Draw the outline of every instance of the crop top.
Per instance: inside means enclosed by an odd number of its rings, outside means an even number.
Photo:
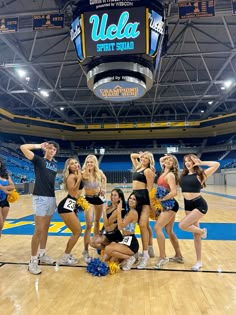
[[[131,233],[134,234],[136,225],[136,223],[131,223],[133,222],[130,223],[123,228],[123,230]]]
[[[199,193],[202,187],[202,186],[200,182],[197,177],[197,174],[195,173],[193,174],[191,174],[183,176],[180,180],[180,182],[179,184],[182,190],[182,192],[197,193]]]
[[[133,173],[132,178],[133,181],[138,181],[146,184],[147,182],[146,176],[145,176],[144,172],[146,168],[140,171],[137,171],[137,170]]]
[[[84,186],[82,186],[86,189],[95,189],[99,188],[100,190],[100,183],[96,181],[90,182],[92,181],[87,180],[83,180],[83,182]]]
[[[158,178],[157,183],[157,185],[160,186],[164,187],[170,191],[170,187],[167,182],[166,182],[164,178],[166,176],[162,175]]]

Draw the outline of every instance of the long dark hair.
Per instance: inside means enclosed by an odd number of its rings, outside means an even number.
[[[204,171],[200,166],[197,165],[193,167],[194,171],[200,179],[202,189],[204,187],[206,187],[206,183],[205,182],[207,178],[207,177]],[[180,181],[182,177],[187,175],[189,172],[189,171],[185,165],[185,159],[189,159],[193,161],[191,157],[198,158],[196,155],[192,154],[188,154],[183,157],[183,170],[181,174],[180,179]]]
[[[0,160],[0,177],[7,179],[9,178],[9,177],[6,167],[5,163],[1,158]]]
[[[113,188],[111,192],[116,191],[118,193],[120,200],[121,198],[122,205],[122,209],[126,210],[126,203],[124,194],[122,190],[118,188]]]

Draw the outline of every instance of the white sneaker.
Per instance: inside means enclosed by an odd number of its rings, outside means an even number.
[[[28,267],[28,271],[33,274],[36,275],[40,274],[42,272],[40,268],[39,267],[37,258],[36,260],[30,261]]]
[[[122,267],[122,270],[127,271],[129,271],[135,262],[136,260],[137,259],[133,256],[131,256],[131,257],[127,259],[125,263]]]
[[[201,261],[197,261],[195,265],[193,265],[191,269],[194,271],[199,271],[199,270],[202,266],[202,262]]]
[[[73,266],[77,265],[79,261],[78,259],[74,257],[71,254],[68,256],[67,257],[63,256],[59,262],[59,265],[66,265]]]
[[[49,255],[44,254],[43,256],[39,256],[38,258],[39,264],[55,265],[56,264],[56,260],[53,259],[48,256]]]
[[[83,256],[84,261],[88,264],[90,261],[91,263],[91,259],[92,259],[89,255],[88,251],[86,251],[84,250],[82,254]]]
[[[152,245],[149,245],[148,248],[148,253],[150,258],[154,258],[155,256],[154,250]]]
[[[159,260],[154,267],[156,269],[162,269],[160,268],[169,262],[169,258],[167,257],[163,259],[159,259]]]
[[[145,269],[147,265],[149,258],[149,256],[141,256],[139,262],[137,266],[137,269]]]

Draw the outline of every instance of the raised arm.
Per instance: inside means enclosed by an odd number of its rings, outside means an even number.
[[[32,160],[34,157],[34,152],[33,154],[32,150],[39,149],[45,149],[45,147],[46,147],[48,143],[46,142],[39,144],[24,144],[20,146],[20,148],[22,152],[27,159]]]
[[[208,168],[206,169],[204,169],[204,171],[207,177],[208,177],[215,173],[219,167],[220,165],[220,163],[215,161],[202,161],[199,159],[195,159],[197,158],[192,157],[193,163],[194,161],[194,166],[208,166]]]
[[[139,160],[140,158],[140,153],[131,153],[130,157],[133,165],[135,168],[135,169],[139,168],[141,164]]]
[[[138,216],[137,211],[132,209],[125,215],[124,219],[123,220],[121,214],[122,210],[122,206],[123,205],[119,204],[117,210],[117,215],[118,229],[121,230],[125,228],[129,223],[133,222],[137,222],[138,218]]]

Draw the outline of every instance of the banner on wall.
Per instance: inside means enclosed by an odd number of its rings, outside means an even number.
[[[43,15],[35,15],[32,17],[33,21],[33,30],[39,30],[56,29],[60,29],[64,27],[64,14],[47,14]]]
[[[83,61],[85,57],[83,43],[82,37],[83,32],[83,28],[82,21],[81,17],[77,17],[73,22],[71,25],[70,35],[75,47],[75,48],[79,61]]]
[[[207,1],[201,0],[198,0],[194,1],[180,1],[178,2],[179,12],[179,18],[181,19],[185,19],[197,17],[210,17],[215,16],[215,0],[205,0]]]
[[[1,17],[0,20],[0,33],[14,33],[18,31],[18,17],[13,17],[7,18]]]
[[[232,0],[232,14],[235,15],[236,15],[236,0]]]

